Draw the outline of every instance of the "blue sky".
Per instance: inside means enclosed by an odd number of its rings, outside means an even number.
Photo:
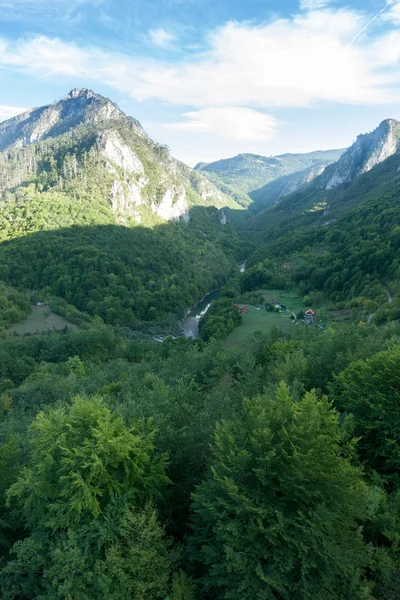
[[[111,98],[128,114],[138,118],[152,137],[170,146],[174,155],[192,165],[201,160],[210,161],[244,152],[267,155],[349,146],[358,133],[369,131],[387,117],[400,118],[400,0],[351,0],[121,0],[0,0],[0,121],[26,108],[46,104],[66,94],[74,87],[88,87]]]

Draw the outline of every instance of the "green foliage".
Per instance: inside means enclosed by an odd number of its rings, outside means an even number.
[[[228,225],[221,232],[217,215],[212,213],[195,216],[193,225],[173,223],[153,229],[110,226],[87,228],[73,228],[39,233],[10,242],[3,243],[0,247],[0,273],[5,280],[18,286],[33,289],[42,289],[46,294],[63,298],[67,304],[75,306],[79,311],[101,317],[106,323],[134,326],[138,319],[146,321],[159,320],[170,312],[177,318],[183,317],[186,308],[211,289],[221,286],[235,269],[234,256],[240,250],[241,241]],[[76,320],[70,309],[63,312],[64,316]],[[208,238],[204,239],[203,231],[207,232]],[[58,302],[59,312],[64,307]]]
[[[186,575],[183,571],[174,574],[172,585],[172,590],[168,600],[195,600],[196,596],[195,595],[194,587],[190,579]]]
[[[142,506],[156,494],[159,487],[167,482],[164,459],[153,457],[154,432],[144,423],[139,423],[134,427],[128,428],[121,417],[115,417],[99,399],[78,398],[73,401],[72,406],[52,410],[47,413],[39,413],[30,429],[31,464],[23,470],[18,480],[8,491],[9,500],[18,503],[27,525],[31,528],[45,528],[54,531],[90,521],[99,516],[115,495],[131,494],[133,506]]]
[[[14,598],[15,594],[28,598],[77,597],[80,593],[82,598],[161,598],[166,589],[173,557],[169,554],[168,545],[154,511],[147,503],[158,497],[160,490],[168,481],[165,472],[165,458],[157,455],[154,449],[154,432],[144,421],[128,427],[120,416],[116,416],[101,400],[77,397],[71,405],[38,414],[29,430],[30,461],[8,492],[8,504],[17,507],[30,534],[24,539],[15,543],[12,553],[17,557],[8,563],[0,574],[6,598]],[[70,359],[67,364],[75,369],[79,366],[76,359]]]
[[[9,326],[22,320],[28,315],[31,309],[29,301],[24,294],[22,294],[0,283],[0,332]]]
[[[343,429],[337,428],[337,416],[323,400],[301,401],[304,392],[316,386],[327,391],[334,377],[356,361],[363,361],[399,342],[399,329],[394,323],[381,328],[361,326],[331,327],[323,331],[316,328],[296,327],[291,338],[277,330],[247,340],[227,350],[222,342],[168,338],[163,344],[138,341],[106,327],[46,335],[0,338],[0,465],[2,476],[0,487],[0,559],[2,596],[8,600],[65,597],[99,598],[147,595],[155,600],[196,597],[198,578],[205,575],[201,564],[192,572],[193,582],[177,570],[179,566],[188,572],[189,555],[184,539],[199,552],[188,524],[192,492],[204,481],[209,482],[210,447],[216,427],[235,431],[235,452],[227,457],[226,464],[250,450],[252,436],[245,416],[249,411],[260,435],[268,428],[284,450],[292,440],[300,447],[296,464],[278,460],[279,471],[265,471],[278,488],[274,496],[259,483],[246,496],[250,506],[272,501],[289,510],[289,497],[294,497],[293,504],[329,497],[339,506],[348,491],[342,480],[341,461],[353,472],[348,460],[365,461],[367,478],[379,487],[380,483],[361,452],[355,456],[350,440],[354,426],[354,417],[343,415]],[[398,566],[399,518],[397,490],[384,492],[377,486],[367,493],[368,516],[359,520],[369,551],[367,577],[376,597],[388,600],[395,589]],[[335,533],[331,534],[331,503],[327,503],[326,524],[322,516],[312,530],[291,528],[281,542],[279,557],[297,550],[299,558],[306,562],[318,539],[325,541],[318,546],[318,568],[331,562],[336,543],[351,568],[347,538],[341,532],[352,509],[352,496]],[[266,546],[254,520],[242,520],[237,538],[252,549]],[[292,396],[274,397],[275,384],[284,378]],[[245,469],[235,475],[235,481],[254,483],[258,479]],[[333,461],[327,435],[328,423],[332,424],[332,445],[339,444]],[[289,415],[284,424],[289,436],[274,416],[281,410]],[[227,514],[223,507],[210,519],[210,528]],[[165,486],[161,458],[168,454],[166,473],[171,483]],[[252,452],[250,465],[263,458],[263,451]],[[303,547],[304,537],[318,530],[314,540]],[[362,485],[358,500],[362,511],[365,503]],[[301,422],[304,426],[303,438],[293,424]],[[305,459],[305,448],[318,448]],[[222,576],[231,579],[230,571],[222,569]],[[294,522],[301,522],[293,508]],[[243,413],[243,397],[249,399]],[[164,536],[163,527],[174,542]]]
[[[129,501],[113,499],[106,508],[102,517],[85,525],[48,536],[35,534],[14,547],[16,558],[10,561],[0,574],[3,598],[7,600],[18,598],[49,600],[56,598],[79,598],[83,600],[100,600],[104,598],[112,600],[163,600],[169,587],[169,578],[175,559],[157,519],[155,510],[147,505],[140,511],[130,509]]]
[[[207,341],[213,338],[220,340],[226,339],[227,336],[237,327],[241,324],[242,319],[239,310],[234,306],[229,298],[222,297],[212,304],[204,317],[199,321],[199,335],[202,340]]]
[[[216,428],[211,472],[194,497],[193,538],[191,542],[193,560],[202,574],[201,580],[205,593],[211,597],[248,600],[273,598],[324,599],[363,598],[367,597],[367,588],[363,580],[363,570],[369,558],[358,526],[359,520],[365,517],[366,488],[360,471],[340,454],[351,455],[352,444],[346,443],[343,451],[344,437],[339,426],[338,415],[330,407],[326,399],[318,400],[313,393],[307,393],[300,403],[292,400],[285,386],[281,386],[273,398],[266,396],[245,402],[243,416],[238,420],[224,422]]]
[[[369,469],[375,469],[393,487],[399,490],[400,454],[399,444],[400,430],[400,348],[396,346],[363,361],[354,362],[335,378],[332,388],[332,395],[340,409],[352,414],[354,421],[356,435],[360,437],[358,446],[361,458]]]

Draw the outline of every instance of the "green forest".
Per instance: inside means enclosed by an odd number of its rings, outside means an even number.
[[[399,329],[395,325],[332,327],[323,331],[303,325],[290,337],[275,329],[269,336],[256,335],[240,347],[227,349],[223,342],[169,338],[163,344],[133,340],[105,326],[84,331],[20,337],[3,337],[0,341],[0,465],[0,585],[2,599],[76,598],[229,599],[279,598],[290,599],[396,598],[399,591],[399,417]]]
[[[0,600],[400,600],[400,252],[398,154],[348,184],[320,191],[315,181],[267,210],[245,211],[198,173],[172,158],[167,148],[152,141],[137,122],[119,113],[117,119],[67,123],[74,100],[88,102],[89,117],[110,104],[89,90],[76,90],[60,102],[67,117],[36,144],[6,145],[0,160]],[[233,160],[231,178],[212,172],[210,177],[246,207],[257,163],[280,165],[276,159],[242,155]],[[58,319],[59,328],[15,329],[31,316],[45,322],[49,315]],[[288,173],[320,155],[286,155]],[[186,337],[185,319],[195,319],[199,337]],[[158,210],[163,202],[169,217],[162,218]],[[202,301],[207,309],[190,316]],[[306,309],[312,309],[310,322],[304,321]],[[265,330],[257,329],[262,314]],[[29,135],[29,121],[21,133]]]

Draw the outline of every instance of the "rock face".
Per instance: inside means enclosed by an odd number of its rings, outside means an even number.
[[[143,222],[150,219],[150,213],[162,220],[189,220],[189,208],[194,205],[239,208],[231,198],[220,191],[202,175],[197,173],[172,157],[168,148],[153,141],[145,132],[138,121],[125,115],[112,101],[88,89],[74,89],[64,98],[50,105],[29,110],[23,114],[0,124],[0,193],[39,180],[48,180],[42,172],[52,170],[51,187],[57,191],[88,197],[89,202],[94,197],[99,198],[111,208],[117,222],[126,223],[130,221]]]
[[[271,206],[279,202],[287,196],[302,189],[325,171],[326,164],[322,163],[308,169],[285,176],[279,178],[267,184],[261,188],[249,194],[254,203],[251,207],[252,212],[259,211],[266,207]]]
[[[177,220],[182,217],[185,221],[189,220],[189,208],[186,196],[186,190],[183,188],[176,190],[167,189],[163,195],[161,201],[157,204],[153,203],[151,207],[154,213],[155,213],[164,220]]]
[[[144,175],[144,168],[142,163],[136,153],[126,144],[121,139],[117,132],[111,130],[103,133],[97,138],[97,144],[98,152],[107,159],[108,168],[112,171],[116,171],[115,166],[119,167],[126,175],[131,174]]]
[[[369,171],[375,166],[394,154],[400,151],[400,122],[393,119],[387,119],[380,124],[375,130],[370,133],[358,136],[356,141],[340,158],[337,162],[329,166],[318,180],[318,187],[321,189],[331,189],[343,184],[349,184],[360,175]]]
[[[19,147],[37,142],[48,137],[55,137],[81,124],[94,123],[105,120],[116,119],[120,120],[126,117],[114,103],[90,90],[86,89],[74,89],[64,98],[53,104],[29,110],[22,114],[0,124],[0,151],[13,147]]]

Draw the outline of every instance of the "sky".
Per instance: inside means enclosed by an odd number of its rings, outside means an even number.
[[[87,87],[112,99],[123,111],[139,120],[151,137],[170,146],[173,155],[192,166],[201,161],[209,162],[246,152],[270,156],[289,152],[348,147],[358,134],[371,131],[385,118],[400,118],[400,0],[142,0],[0,0],[0,122],[28,108],[48,104],[64,96],[75,87]]]

